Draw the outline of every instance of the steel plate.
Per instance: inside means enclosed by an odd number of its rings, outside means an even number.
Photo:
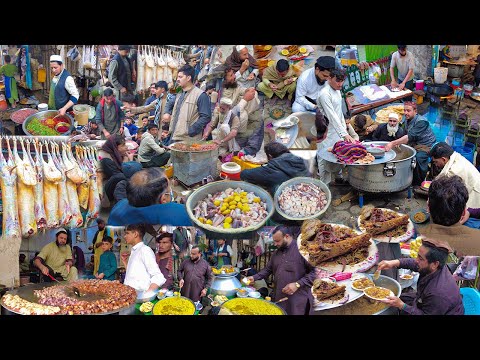
[[[339,161],[333,153],[328,151],[328,148],[324,148],[319,151],[318,154],[321,158],[327,161],[334,163],[350,166],[364,166],[375,165],[384,163],[388,162],[392,160],[397,156],[396,152],[392,149],[387,152],[386,151],[384,156],[380,158],[375,158],[375,160],[369,164],[346,164]]]

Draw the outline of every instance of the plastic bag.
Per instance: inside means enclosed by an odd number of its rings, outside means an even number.
[[[381,74],[381,70],[380,66],[376,64],[372,64],[369,68],[369,79],[371,84],[378,84]]]
[[[479,258],[478,256],[465,256],[462,261],[461,263],[456,269],[453,274],[454,277],[456,277],[467,280],[473,280],[476,278]]]

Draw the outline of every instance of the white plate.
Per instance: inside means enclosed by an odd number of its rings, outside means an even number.
[[[372,281],[373,284],[373,281],[369,278],[371,277],[365,276],[358,276],[360,277],[353,279],[352,277],[351,281],[351,285],[352,289],[354,289],[356,291],[363,293],[363,288],[361,289],[354,286],[354,283],[355,281],[360,279],[361,278],[366,278]],[[369,286],[374,286],[375,284],[371,285]]]
[[[381,299],[372,297],[373,296],[369,296],[364,290],[364,295],[369,298],[373,300],[383,300],[387,298],[385,298]],[[390,290],[382,287],[378,287],[376,288],[380,288],[388,290],[390,292],[389,296],[395,296],[395,294]],[[371,288],[371,287],[364,289],[366,290],[370,288]]]
[[[379,252],[377,247],[374,241],[370,238],[370,245],[368,249],[369,253],[366,259],[358,263],[351,265],[346,265],[344,272],[349,272],[353,273],[360,272],[364,272],[370,269],[374,265],[378,262]],[[317,267],[318,269],[323,270],[328,274],[331,275],[338,272],[341,272],[343,265],[331,260],[327,260]],[[305,250],[301,250],[301,233],[297,239],[297,245],[299,249],[302,256],[308,261],[309,259],[309,254]],[[333,224],[331,225],[336,225],[340,227],[349,228],[349,227],[342,224]],[[358,234],[362,233],[355,229],[352,229]]]
[[[413,223],[409,218],[407,226],[407,230],[403,235],[395,237],[392,237],[389,241],[389,237],[381,234],[374,235],[372,236],[373,240],[381,242],[385,242],[396,243],[404,242],[412,238],[415,232],[414,225]],[[365,231],[365,228],[361,225],[360,216],[358,216],[357,220],[357,224],[358,228],[362,231]],[[390,209],[385,208],[381,208],[379,209],[385,210],[392,211],[399,215],[405,215],[405,214],[394,211]]]
[[[299,121],[298,117],[289,115],[291,116],[289,116],[283,119],[277,120],[273,122],[272,123],[273,126],[279,128],[290,128],[299,123]]]
[[[351,286],[351,278],[346,280],[338,281],[337,284],[346,286],[345,290],[345,294],[343,298],[338,300],[332,301],[327,300],[329,299],[317,300],[313,291],[313,285],[311,291],[314,298],[314,310],[317,311],[325,310],[341,306],[349,303],[355,300],[364,295],[363,292],[354,291]]]
[[[255,291],[251,292],[250,293],[249,291],[248,296],[253,298],[257,298],[257,299],[261,297],[261,294],[259,292]]]
[[[241,298],[245,298],[249,296],[249,295],[248,291],[247,293],[243,295],[237,291],[236,293],[237,297]]]

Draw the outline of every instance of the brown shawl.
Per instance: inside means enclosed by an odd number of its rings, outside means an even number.
[[[232,68],[235,72],[239,70],[241,66],[243,61],[240,58],[239,52],[236,50],[236,46],[234,46],[233,49],[232,54],[227,57],[225,63],[227,65]],[[253,67],[251,68],[256,69],[258,68],[257,62],[249,52],[248,56],[249,62],[249,67]]]

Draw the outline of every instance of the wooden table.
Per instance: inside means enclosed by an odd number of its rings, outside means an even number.
[[[370,110],[389,103],[396,102],[400,99],[413,96],[413,92],[406,93],[394,98],[381,99],[377,101],[372,101],[365,104],[359,103],[356,101],[356,97],[352,96],[346,97],[346,101],[349,113],[352,116],[362,112]],[[386,86],[390,89],[390,85]],[[354,93],[355,95],[355,91],[351,91]]]

